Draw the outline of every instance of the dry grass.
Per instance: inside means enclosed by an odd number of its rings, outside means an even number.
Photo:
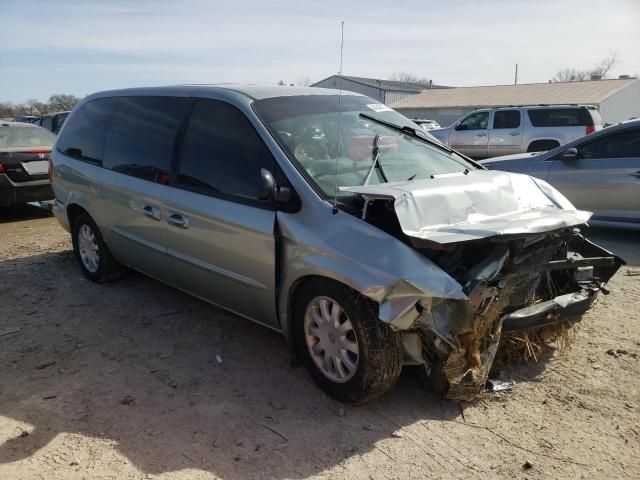
[[[537,362],[544,349],[553,348],[561,355],[565,355],[570,349],[576,333],[576,329],[574,324],[569,322],[560,322],[560,323],[538,329],[511,333],[502,335],[501,342],[497,353],[495,362],[510,365],[525,363],[532,361]]]

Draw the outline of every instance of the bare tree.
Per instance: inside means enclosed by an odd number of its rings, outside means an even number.
[[[65,111],[70,110],[77,104],[80,99],[74,95],[66,94],[53,94],[49,99],[49,104],[50,110],[54,112],[59,111]]]
[[[599,79],[605,79],[609,72],[618,61],[618,56],[617,52],[613,51],[608,56],[591,69],[584,69],[566,68],[561,70],[556,73],[551,82],[579,82],[589,80],[593,77]]]
[[[574,68],[566,68],[561,70],[556,73],[552,80],[554,82],[579,82],[587,80],[591,77],[588,70],[578,70]]]
[[[24,104],[25,113],[23,114],[30,115],[41,115],[46,114],[48,109],[46,105],[36,99],[28,99]]]
[[[602,79],[606,78],[606,76],[611,69],[615,66],[618,61],[618,53],[615,51],[611,51],[608,57],[604,59],[592,70],[591,75],[598,75]]]
[[[309,78],[310,77],[303,77],[297,81],[297,85],[300,86],[306,87],[310,86],[311,82]]]
[[[412,73],[401,71],[393,73],[390,80],[405,82],[421,84],[427,86],[430,84],[430,79],[424,77],[420,77]]]
[[[14,115],[15,106],[10,102],[0,102],[0,118],[12,118],[16,115]]]

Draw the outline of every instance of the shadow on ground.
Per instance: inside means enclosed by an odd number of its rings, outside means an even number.
[[[459,404],[435,398],[421,389],[411,375],[403,375],[394,391],[366,407],[345,407],[321,394],[302,368],[290,368],[288,350],[281,335],[230,314],[134,272],[114,284],[95,285],[82,278],[70,251],[5,261],[0,264],[0,298],[4,319],[0,327],[0,414],[31,425],[0,445],[0,464],[29,458],[63,432],[103,438],[143,472],[156,473],[192,468],[208,470],[223,478],[249,478],[267,474],[271,478],[305,477],[329,468],[351,456],[376,449],[376,443],[398,429],[422,419],[450,419],[460,415]]]
[[[43,202],[39,203],[22,204],[9,207],[0,207],[0,224],[40,218],[46,218],[52,216],[50,203]]]

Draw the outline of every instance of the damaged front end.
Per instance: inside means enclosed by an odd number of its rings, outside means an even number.
[[[424,305],[408,334],[417,334],[421,340],[421,356],[432,383],[448,398],[471,399],[483,390],[499,346],[502,334],[520,331],[532,331],[551,326],[578,322],[595,301],[600,290],[604,290],[604,285],[623,263],[618,257],[588,241],[574,229],[565,229],[542,235],[506,239],[498,237],[487,241],[483,245],[465,244],[457,247],[477,254],[484,249],[488,254],[459,278],[468,300],[432,300],[431,305]]]
[[[443,179],[429,187],[412,183],[346,189],[360,194],[362,199],[361,218],[398,238],[438,266],[460,285],[464,298],[443,298],[420,295],[420,287],[401,281],[373,297],[380,305],[379,317],[402,333],[406,365],[419,365],[423,367],[431,385],[446,397],[454,399],[471,399],[483,391],[503,334],[533,331],[556,325],[568,325],[577,322],[596,300],[598,293],[624,262],[618,257],[585,239],[574,226],[585,223],[591,214],[576,210],[565,198],[546,183],[526,176],[492,172],[482,172],[477,175],[454,179]]]

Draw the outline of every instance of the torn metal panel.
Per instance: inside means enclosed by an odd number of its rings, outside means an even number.
[[[403,232],[410,237],[444,244],[474,240],[495,236],[545,232],[585,223],[591,216],[590,212],[576,210],[566,198],[546,182],[524,175],[496,171],[474,170],[465,175],[447,176],[424,180],[390,183],[378,185],[343,187],[343,191],[361,194],[367,202],[386,197],[394,202],[394,208]]]

